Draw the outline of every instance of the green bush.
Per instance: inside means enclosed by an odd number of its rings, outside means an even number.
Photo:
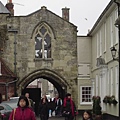
[[[93,96],[93,100],[92,98],[93,102],[93,107],[92,111],[93,109],[93,114],[97,115],[101,115],[102,114],[101,109],[100,102],[101,104],[101,98],[98,96]]]

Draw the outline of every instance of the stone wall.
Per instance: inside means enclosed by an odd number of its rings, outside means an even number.
[[[62,76],[67,82],[71,87],[67,88],[67,91],[72,93],[74,98],[77,100],[77,87],[76,89],[77,83],[77,27],[75,26],[71,23],[62,19],[62,18],[53,13],[45,8],[41,9],[36,12],[29,15],[28,16],[12,17],[7,18],[7,26],[8,26],[10,30],[17,30],[19,31],[15,33],[14,31],[8,32],[8,35],[7,48],[5,52],[5,57],[4,57],[12,70],[13,72],[14,70],[14,62],[15,56],[14,52],[16,52],[16,58],[17,66],[16,64],[17,70],[16,68],[17,75],[19,78],[18,84],[20,81],[24,81],[23,78],[34,71],[37,70],[46,68],[57,72],[57,74]],[[48,60],[44,59],[35,59],[35,40],[34,38],[35,30],[41,23],[44,23],[49,26],[49,27],[53,33],[51,41],[52,51],[52,55],[51,59]],[[16,38],[17,43],[16,46],[16,51],[13,50],[15,50],[14,46],[15,46],[14,42]]]

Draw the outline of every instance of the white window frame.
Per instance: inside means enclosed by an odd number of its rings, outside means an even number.
[[[99,79],[97,74],[96,77],[96,96],[98,96],[98,80],[99,82],[98,78]]]
[[[110,72],[110,70],[108,70],[107,79],[107,87],[106,85],[107,89],[107,95],[110,95],[110,89],[109,91],[110,87],[110,78],[109,80],[110,76],[109,78]]]
[[[104,78],[105,78],[103,82],[104,82],[103,89],[104,94],[106,95],[107,93],[107,73],[105,73]]]
[[[102,91],[102,77],[100,75],[99,80],[99,94],[101,97]]]
[[[99,50],[100,52],[100,56],[102,56],[102,33],[100,29],[99,36],[100,47]]]
[[[99,34],[97,32],[97,58],[99,58],[99,46],[100,48],[99,43]]]
[[[81,106],[83,104],[90,104],[91,106],[92,102],[92,86],[80,86],[80,102]],[[82,102],[82,88],[85,87],[91,87],[91,102]]]
[[[91,92],[93,93],[91,93],[93,97],[95,94],[95,79],[91,79],[92,83],[92,85]]]
[[[110,20],[110,44],[111,46],[109,47],[113,47],[113,17],[111,13]]]
[[[119,37],[117,36],[119,36],[118,33],[118,29],[119,28],[115,27],[115,44],[118,44]],[[118,9],[115,9],[115,21],[118,17]]]
[[[106,47],[107,43],[106,45],[107,41],[107,30],[106,21],[104,24],[104,44],[105,42],[104,47],[104,52],[106,52],[106,49],[107,45]]]
[[[113,83],[113,66],[110,70],[110,84],[111,82],[110,91],[111,93],[109,94],[113,95],[113,86],[114,88]]]
[[[115,67],[115,90],[116,96],[116,100],[118,100],[119,96],[118,97],[119,89],[119,69],[118,65],[116,66]]]

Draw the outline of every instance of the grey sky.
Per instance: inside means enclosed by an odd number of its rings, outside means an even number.
[[[12,0],[14,4],[15,15],[17,16],[22,15],[27,15],[35,11],[40,9],[42,5],[43,6],[46,6],[48,10],[49,10],[60,16],[62,16],[62,11],[61,9],[65,7],[70,8],[70,22],[77,26],[78,28],[78,35],[86,35],[88,33],[88,29],[91,29],[102,12],[110,1],[111,0]],[[1,1],[4,5],[6,4],[8,0],[1,0]],[[22,5],[19,5],[20,4]],[[23,5],[25,6],[22,6]]]

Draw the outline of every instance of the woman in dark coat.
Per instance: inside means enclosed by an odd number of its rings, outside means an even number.
[[[75,114],[76,108],[74,103],[72,99],[71,98],[71,94],[69,93],[67,93],[65,99],[64,97],[63,107],[63,115],[65,115],[65,120],[73,120],[75,116]],[[68,115],[64,114],[65,113],[69,114]]]
[[[41,101],[40,108],[39,107],[40,111],[40,119],[43,120],[48,120],[49,116],[49,113],[48,102],[47,103],[45,98],[44,97]]]

